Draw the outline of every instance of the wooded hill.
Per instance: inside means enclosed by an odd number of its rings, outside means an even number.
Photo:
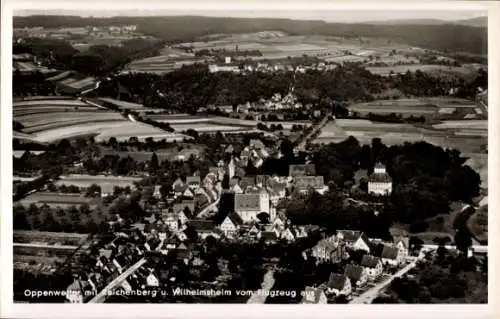
[[[196,16],[146,17],[126,17],[92,18],[72,16],[39,16],[14,17],[14,28],[32,27],[41,26],[46,28],[69,27],[120,25],[134,24],[138,26],[138,31],[168,41],[188,41],[203,36],[216,33],[237,33],[256,32],[268,30],[279,30],[291,35],[321,35],[351,37],[381,37],[415,46],[431,49],[450,52],[465,52],[477,54],[487,54],[487,28],[452,24],[431,25],[413,24],[403,24],[389,25],[330,23],[323,21],[308,21],[285,19],[202,17]]]

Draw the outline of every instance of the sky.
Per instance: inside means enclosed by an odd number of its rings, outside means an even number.
[[[375,21],[416,19],[435,19],[451,21],[455,20],[468,19],[487,15],[486,11],[480,10],[391,10],[384,9],[378,10],[297,10],[293,11],[285,10],[209,10],[150,10],[101,10],[16,10],[14,16],[39,15],[71,15],[88,17],[133,16],[169,16],[188,15],[222,17],[271,18],[285,18],[303,20],[323,20],[329,22],[352,22]]]

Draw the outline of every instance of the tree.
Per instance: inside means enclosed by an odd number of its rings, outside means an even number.
[[[270,220],[270,215],[266,212],[262,212],[258,214],[256,216],[259,220],[261,224],[269,224]]]
[[[86,195],[84,196],[89,197],[97,197],[101,195],[101,188],[100,186],[96,184],[92,184],[87,188]]]
[[[159,167],[159,161],[157,156],[156,153],[153,153],[153,154],[150,161],[149,168],[150,173],[155,174],[157,171]]]
[[[460,229],[456,230],[456,231],[454,239],[455,240],[455,244],[458,250],[465,254],[467,254],[468,249],[472,246],[472,237],[468,228],[464,226]]]

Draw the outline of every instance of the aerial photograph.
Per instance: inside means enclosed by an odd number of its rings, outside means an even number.
[[[78,303],[317,304],[488,304],[488,12],[475,10],[369,11],[221,11],[149,11],[14,10],[12,46],[13,276],[14,303]]]

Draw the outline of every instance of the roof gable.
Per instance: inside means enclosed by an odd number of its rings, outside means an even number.
[[[360,265],[364,267],[373,268],[377,267],[377,265],[381,264],[381,259],[374,256],[368,255],[364,255],[363,257]]]
[[[327,286],[329,288],[333,289],[342,290],[346,284],[347,276],[346,276],[342,274],[331,273],[329,279]]]

